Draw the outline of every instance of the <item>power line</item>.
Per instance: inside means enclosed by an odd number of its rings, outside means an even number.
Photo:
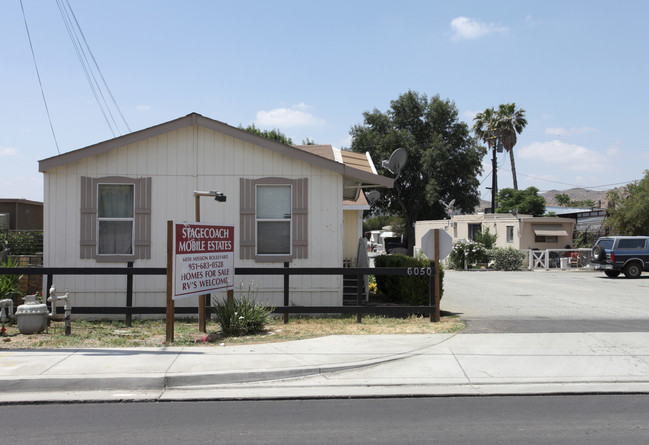
[[[97,104],[101,111],[107,124],[113,135],[122,133],[116,121],[110,106],[105,97],[103,90],[105,89],[108,95],[111,99],[114,107],[119,114],[129,133],[131,130],[105,79],[88,43],[78,21],[68,0],[57,0],[57,5],[69,36]],[[95,72],[97,73],[102,82],[99,81]]]
[[[131,132],[131,129],[126,120],[110,89],[96,60],[94,55],[91,50],[88,44],[82,29],[77,19],[75,14],[70,5],[68,0],[66,0],[68,7],[77,27],[78,28],[84,43],[88,49],[88,51],[96,67],[98,72],[115,107],[119,113],[122,120],[129,132]]]
[[[99,97],[101,92],[95,78],[91,80],[94,75],[87,63],[87,59],[78,39],[75,34],[66,11],[64,9],[64,5],[58,0],[57,1],[57,5],[64,22],[65,26],[74,48],[92,92],[103,116],[114,138],[116,135],[115,130],[109,119],[108,112],[110,115],[110,110],[104,107]],[[111,114],[111,119],[115,125],[114,119]]]
[[[54,129],[46,98],[45,96],[39,71],[35,56],[30,33],[22,0],[20,0],[21,9],[27,34],[31,52],[40,88],[46,112],[53,137],[58,154],[60,154],[60,150]]]
[[[541,181],[550,182],[575,187],[593,189],[610,187],[627,184],[632,182],[636,180],[633,180],[608,184],[592,186],[586,186],[582,185],[563,182],[546,179],[524,174],[517,172],[517,175]],[[506,169],[502,168],[504,171],[510,171]]]

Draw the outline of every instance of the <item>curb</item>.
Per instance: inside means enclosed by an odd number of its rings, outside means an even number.
[[[412,352],[395,356],[353,363],[324,366],[320,365],[311,367],[279,369],[270,371],[259,371],[211,372],[196,374],[183,373],[179,374],[155,373],[134,375],[70,376],[35,376],[14,378],[10,377],[0,380],[0,393],[8,394],[46,392],[117,391],[121,390],[152,391],[161,391],[177,389],[185,389],[190,390],[199,387],[269,381],[312,376],[335,372],[364,368],[399,360],[411,356]]]

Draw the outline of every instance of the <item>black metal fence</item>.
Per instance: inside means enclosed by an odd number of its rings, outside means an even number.
[[[359,323],[363,314],[403,315],[416,314],[432,315],[435,310],[434,288],[435,270],[432,261],[429,267],[388,268],[332,268],[290,267],[285,262],[284,267],[268,268],[235,268],[235,275],[280,275],[284,276],[283,289],[283,306],[274,307],[273,313],[285,314],[285,322],[289,314],[356,314]],[[124,314],[129,325],[133,314],[165,314],[166,307],[133,306],[133,280],[136,275],[167,275],[167,268],[134,268],[132,263],[128,263],[127,267],[34,267],[0,268],[0,275],[46,275],[46,290],[51,288],[55,275],[121,275],[127,277],[125,306],[73,306],[73,314],[106,315]],[[299,275],[347,275],[356,276],[359,284],[356,305],[342,306],[295,306],[290,304],[290,277]],[[429,305],[419,306],[391,305],[363,305],[362,284],[365,275],[392,275],[429,276]],[[173,310],[178,314],[198,314],[198,307],[177,307]],[[206,315],[211,311],[208,305]]]

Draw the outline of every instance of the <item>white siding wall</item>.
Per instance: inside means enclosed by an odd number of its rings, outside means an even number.
[[[152,177],[152,243],[150,260],[135,260],[135,267],[166,267],[166,220],[194,221],[195,217],[194,190],[219,190],[227,196],[227,202],[220,203],[208,198],[201,198],[201,221],[239,226],[239,178],[282,177],[293,179],[309,177],[309,232],[308,259],[293,260],[291,267],[340,267],[342,258],[342,234],[339,229],[342,219],[342,178],[338,174],[201,127],[193,126],[113,150],[109,152],[50,170],[45,173],[45,197],[44,220],[45,228],[44,263],[51,267],[83,267],[120,266],[125,264],[98,264],[93,260],[80,260],[80,185],[82,176],[97,177],[111,176]],[[76,306],[124,306],[126,297],[126,277],[112,276],[54,276],[54,282],[59,290],[70,289]],[[338,305],[342,303],[341,278],[325,276],[295,276],[290,279],[291,305]],[[134,280],[134,306],[165,306],[165,276],[136,276]],[[257,299],[278,306],[283,304],[283,277],[259,276],[235,277],[235,291],[243,283],[245,289],[253,279]],[[281,263],[265,264],[239,258],[239,232],[235,230],[235,267],[279,267]],[[196,306],[196,298],[176,301],[178,306]]]

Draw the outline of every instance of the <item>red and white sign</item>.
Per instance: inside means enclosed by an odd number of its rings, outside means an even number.
[[[227,226],[204,223],[188,223],[174,222],[173,292],[173,299],[178,299],[210,293],[214,291],[233,288],[234,274],[234,226]]]

